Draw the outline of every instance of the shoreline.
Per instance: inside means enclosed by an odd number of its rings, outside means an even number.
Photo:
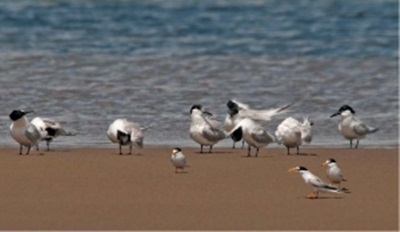
[[[399,230],[398,207],[398,148],[320,148],[300,147],[300,155],[286,155],[285,147],[260,149],[259,157],[246,158],[247,149],[234,149],[223,147],[213,147],[213,153],[199,154],[199,147],[182,147],[183,152],[187,157],[190,168],[178,175],[169,160],[173,146],[150,147],[148,144],[144,149],[133,149],[133,155],[118,155],[118,147],[112,148],[69,148],[53,146],[50,152],[32,150],[30,155],[18,155],[19,148],[0,148],[0,169],[3,175],[0,181],[0,203],[4,207],[0,214],[0,229],[5,230],[395,230]],[[326,182],[326,169],[320,166],[327,158],[335,158],[348,181],[341,184],[350,190],[351,194],[320,193],[320,199],[312,200],[303,197],[313,189],[306,185],[298,173],[287,173],[288,169],[297,165],[303,165]],[[128,152],[127,147],[123,147],[123,152]]]

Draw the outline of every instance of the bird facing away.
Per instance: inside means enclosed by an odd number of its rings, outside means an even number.
[[[353,139],[356,139],[357,141],[355,148],[358,148],[359,142],[359,140],[365,138],[367,134],[373,133],[379,130],[378,128],[374,128],[367,125],[361,121],[361,120],[354,116],[355,115],[355,111],[351,107],[347,105],[342,105],[337,112],[331,115],[331,118],[340,115],[341,119],[338,125],[338,129],[341,135],[346,139],[350,141],[350,148],[353,148],[352,143]]]
[[[314,123],[309,121],[308,117],[304,117],[302,123],[292,117],[288,117],[278,125],[276,132],[275,130],[275,135],[278,143],[281,144],[281,143],[287,147],[287,154],[290,155],[290,148],[297,148],[297,154],[299,154],[299,146],[304,142],[309,144],[312,140],[312,127]]]
[[[180,148],[177,147],[173,149],[170,160],[172,164],[173,164],[175,168],[175,172],[178,173],[178,169],[180,169],[183,171],[186,167],[190,167],[189,166],[187,163],[186,157],[185,156]]]
[[[321,164],[323,166],[327,166],[327,176],[329,180],[330,180],[332,184],[335,184],[340,187],[340,183],[343,181],[347,181],[348,180],[344,179],[342,172],[338,165],[337,166],[336,160],[331,158],[331,159],[326,160],[325,162]]]
[[[212,114],[207,111],[200,105],[193,105],[190,110],[191,118],[191,122],[189,130],[190,136],[196,143],[200,144],[200,153],[203,153],[203,146],[209,146],[209,153],[213,152],[212,151],[212,147],[221,140],[229,136],[223,129],[223,124],[206,116],[211,116]]]
[[[252,147],[256,148],[256,152],[255,155],[257,158],[259,150],[259,149],[266,146],[270,143],[274,142],[275,140],[274,136],[272,135],[264,129],[262,125],[249,118],[243,118],[232,131],[231,134],[235,134],[236,138],[237,137],[243,136],[243,140],[248,144],[248,152],[247,156],[250,157],[251,155],[251,147]]]
[[[227,106],[228,108],[224,123],[224,129],[227,131],[231,131],[237,124],[239,120],[240,122],[239,110],[245,109],[249,109],[249,106],[247,105],[232,99],[228,101]],[[233,142],[232,148],[234,149],[235,148],[235,144],[241,140],[242,140],[242,149],[244,146],[244,139],[243,141],[241,137],[234,136],[236,135],[232,133],[231,138]]]
[[[301,166],[298,166],[291,168],[287,171],[292,172],[296,172],[300,173],[306,184],[310,185],[313,189],[313,193],[306,195],[306,198],[313,199],[315,199],[319,197],[319,193],[320,191],[336,193],[350,193],[348,189],[336,187],[328,184],[324,182],[318,177],[316,176],[312,173],[306,168]]]
[[[26,155],[28,155],[32,146],[36,146],[46,134],[46,131],[42,128],[37,128],[34,124],[30,123],[25,115],[34,111],[13,110],[9,116],[12,122],[10,126],[10,133],[13,139],[19,143],[20,147],[19,154],[22,155],[23,146],[27,147]]]
[[[35,125],[40,131],[45,131],[45,135],[41,140],[46,142],[48,152],[50,149],[50,142],[55,138],[59,136],[72,136],[76,134],[69,132],[68,132],[62,127],[60,123],[55,120],[50,118],[40,117],[35,117],[31,122],[31,124]],[[37,150],[39,150],[39,147],[37,143]]]
[[[132,154],[132,146],[135,146],[137,148],[143,148],[144,132],[150,127],[143,127],[139,124],[134,122],[129,121],[126,119],[117,119],[112,123],[111,123],[107,132],[108,138],[114,143],[119,143],[119,154],[122,155],[122,146],[129,146],[129,155]]]

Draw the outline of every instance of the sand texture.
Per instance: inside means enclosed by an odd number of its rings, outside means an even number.
[[[305,148],[300,151],[304,154],[287,156],[285,148],[262,148],[258,158],[246,158],[246,150],[215,147],[213,154],[198,154],[199,148],[182,148],[191,167],[178,175],[169,160],[172,148],[168,147],[157,147],[135,150],[133,155],[118,155],[118,149],[75,148],[67,149],[54,147],[52,151],[32,151],[31,155],[18,155],[18,148],[0,148],[0,229],[5,230],[142,230],[314,230],[399,230],[398,209],[398,148],[374,149]],[[322,193],[320,199],[312,200],[303,197],[311,192],[311,188],[305,184],[298,173],[288,173],[288,169],[297,165],[304,166],[326,181],[326,169],[320,164],[329,158],[334,158],[342,169],[347,180],[341,185],[351,190],[351,194]]]

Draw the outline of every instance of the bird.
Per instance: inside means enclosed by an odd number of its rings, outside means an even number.
[[[339,108],[339,110],[330,116],[331,118],[339,115],[341,116],[341,120],[338,125],[338,129],[342,136],[346,139],[350,141],[350,148],[353,148],[353,139],[356,139],[357,141],[355,148],[358,148],[359,140],[365,138],[367,134],[378,132],[379,128],[374,128],[367,125],[358,118],[354,116],[355,112],[353,108],[348,105],[344,105]]]
[[[287,146],[287,155],[291,154],[290,153],[290,148],[297,147],[297,154],[299,154],[299,146],[304,142],[309,144],[312,140],[312,132],[311,130],[314,123],[310,121],[308,117],[303,117],[303,123],[300,122],[296,119],[292,117],[288,117],[278,125],[276,132],[275,130],[275,135],[278,143]]]
[[[292,172],[296,172],[300,173],[306,184],[307,184],[313,187],[313,192],[307,195],[306,194],[306,198],[312,199],[316,199],[319,197],[319,193],[320,191],[336,193],[350,193],[349,189],[344,188],[340,188],[332,185],[330,185],[324,182],[318,177],[312,173],[306,168],[302,166],[298,166],[291,168],[287,171]]]
[[[329,180],[330,180],[332,184],[337,184],[340,188],[340,183],[343,181],[347,181],[343,176],[342,172],[338,165],[337,164],[335,159],[330,158],[320,165],[323,166],[327,166],[327,176]]]
[[[226,131],[231,131],[236,125],[239,120],[239,110],[245,109],[249,109],[249,106],[233,99],[229,100],[226,104],[228,108],[224,123],[224,127]],[[242,147],[243,149],[245,143],[243,139],[240,137],[236,137],[233,133],[230,138],[234,141],[233,142],[232,148],[234,149],[235,148],[235,144],[241,140],[242,140]]]
[[[130,121],[124,118],[118,118],[112,123],[111,123],[107,132],[107,135],[111,142],[119,144],[119,154],[123,156],[122,150],[122,146],[129,146],[129,155],[133,154],[132,153],[132,146],[135,146],[137,148],[143,148],[144,132],[150,127],[143,127],[138,123]]]
[[[182,152],[181,148],[177,147],[173,149],[170,160],[172,164],[173,164],[175,168],[175,172],[178,173],[178,169],[184,170],[186,167],[190,167],[189,166],[187,163],[186,157],[185,156]]]
[[[48,152],[50,149],[50,142],[55,138],[62,135],[65,136],[71,136],[75,135],[74,133],[66,131],[65,128],[62,127],[60,123],[55,120],[51,118],[41,117],[36,117],[30,122],[42,131],[44,130],[45,132],[44,137],[41,138],[42,141],[46,141],[47,149]],[[37,150],[39,150],[39,147],[37,143]]]
[[[267,132],[260,123],[258,123],[252,119],[248,118],[243,118],[245,119],[240,120],[235,128],[229,133],[231,134],[235,134],[236,138],[242,136],[244,141],[248,144],[248,151],[247,156],[250,157],[251,155],[251,147],[255,147],[256,151],[255,155],[257,158],[259,150],[259,149],[266,146],[270,143],[274,142],[275,140],[274,136]]]
[[[196,104],[190,108],[191,122],[189,132],[191,139],[200,145],[200,153],[203,153],[203,146],[209,146],[209,153],[212,153],[212,147],[221,140],[225,139],[230,135],[225,131],[224,131],[222,123],[209,117],[213,115],[204,109],[202,105]]]
[[[23,147],[27,147],[26,155],[29,155],[32,146],[36,146],[46,134],[45,128],[39,128],[35,126],[35,125],[28,121],[27,117],[25,115],[33,112],[34,111],[14,110],[9,115],[12,122],[10,126],[10,133],[13,139],[19,143],[20,147],[19,154],[22,155]]]

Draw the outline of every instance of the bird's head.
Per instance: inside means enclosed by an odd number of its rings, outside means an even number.
[[[12,121],[15,121],[23,117],[27,114],[33,112],[33,111],[16,110],[13,110],[10,114],[9,116]]]

